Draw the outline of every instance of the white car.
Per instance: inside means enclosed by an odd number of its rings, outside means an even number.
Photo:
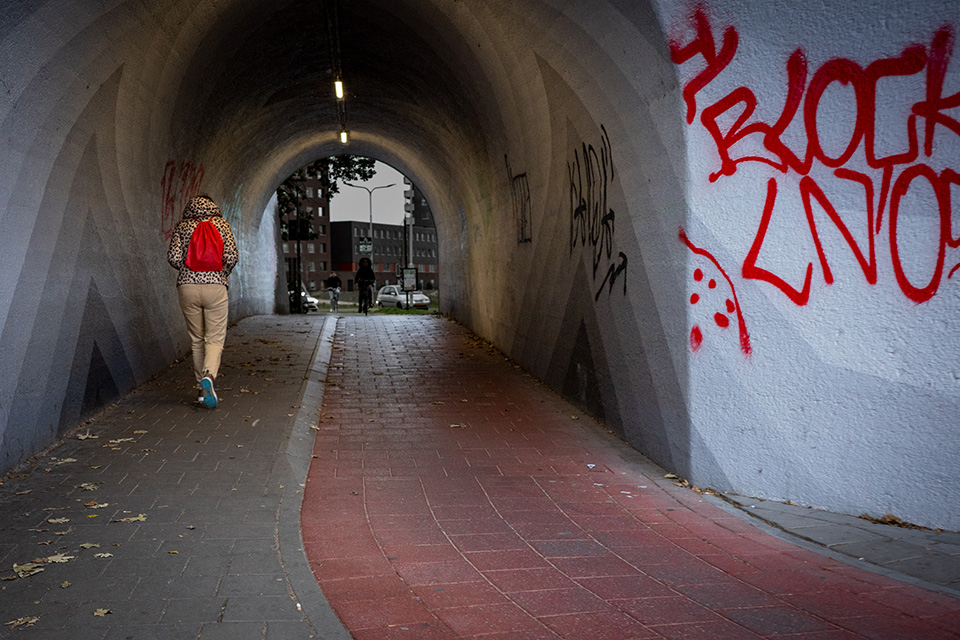
[[[408,308],[413,307],[423,309],[428,309],[430,302],[430,298],[418,290],[410,292],[410,304],[408,307],[408,296],[399,285],[388,285],[381,288],[377,294],[376,303],[380,308],[387,307]]]

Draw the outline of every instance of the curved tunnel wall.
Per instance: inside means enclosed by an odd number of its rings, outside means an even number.
[[[960,527],[957,420],[960,410],[956,227],[951,201],[960,168],[959,127],[948,114],[960,84],[951,56],[959,9],[948,2],[823,2],[815,11],[784,0],[711,3],[633,2],[372,0],[340,4],[339,25],[352,153],[376,156],[408,174],[423,190],[436,214],[445,282],[443,309],[494,342],[537,376],[581,405],[643,452],[695,484],[855,513],[892,513],[921,524]],[[120,1],[96,4],[53,0],[0,17],[1,214],[0,293],[0,468],[8,468],[41,449],[77,421],[185,353],[187,342],[165,253],[167,238],[186,199],[201,190],[213,195],[234,225],[243,257],[231,283],[231,316],[270,312],[284,284],[277,276],[276,227],[266,205],[275,186],[298,165],[339,151],[323,3]]]

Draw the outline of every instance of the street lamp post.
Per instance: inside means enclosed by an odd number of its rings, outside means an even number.
[[[361,185],[353,184],[348,182],[344,182],[345,185],[351,187],[364,189],[368,192],[369,212],[369,232],[370,252],[371,268],[373,265],[374,260],[373,237],[373,221],[372,198],[373,191],[383,188],[388,188],[396,185],[392,183],[388,185],[382,185],[371,188]]]

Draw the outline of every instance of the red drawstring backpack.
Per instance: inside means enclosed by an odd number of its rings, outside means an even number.
[[[207,219],[199,222],[191,236],[185,263],[190,270],[197,272],[215,272],[223,270],[223,240],[219,230]]]

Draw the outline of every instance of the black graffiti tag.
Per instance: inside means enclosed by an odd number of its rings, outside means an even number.
[[[592,260],[592,278],[596,282],[601,263],[612,262],[616,214],[608,205],[608,186],[615,176],[609,137],[603,125],[599,150],[585,142],[574,153],[574,157],[568,164],[570,223],[570,251],[572,255],[577,246],[590,247]],[[611,263],[594,299],[598,299],[606,285],[611,292],[615,283],[622,274],[625,295],[627,259],[625,254],[619,252],[619,264]]]

